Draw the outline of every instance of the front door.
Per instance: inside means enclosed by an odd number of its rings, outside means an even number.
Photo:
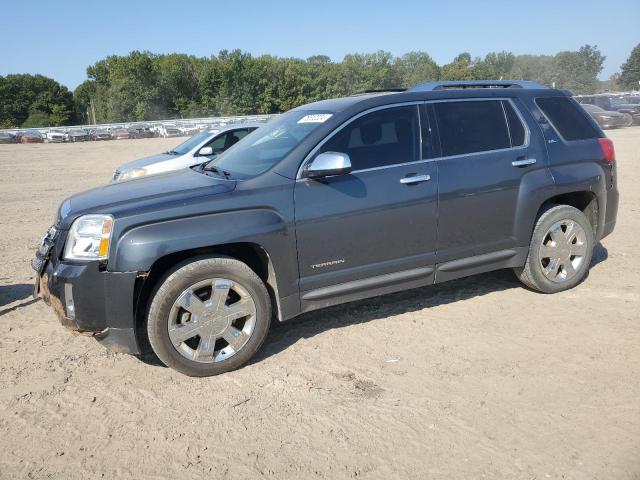
[[[320,179],[300,179],[295,185],[295,213],[301,296],[304,310],[306,299],[315,301],[314,307],[336,303],[341,300],[367,296],[364,292],[382,293],[393,290],[395,285],[413,281],[417,285],[432,282],[437,234],[437,171],[434,161],[423,161],[420,142],[420,119],[417,105],[386,108],[367,113],[350,122],[325,142],[316,154],[332,151],[349,154],[352,165],[352,173]]]

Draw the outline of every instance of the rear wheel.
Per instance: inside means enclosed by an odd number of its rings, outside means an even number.
[[[546,293],[554,293],[572,288],[584,279],[588,271],[595,243],[593,230],[590,223],[583,212],[573,207],[565,205],[558,205],[550,208],[543,213],[538,220],[532,236],[528,257],[525,265],[514,270],[519,279],[530,288]]]
[[[164,364],[189,376],[208,376],[226,372],[240,367],[251,358],[264,342],[270,325],[271,311],[269,296],[262,281],[246,264],[231,258],[217,257],[195,260],[181,265],[166,277],[153,296],[149,311],[147,327],[150,343],[155,353]]]

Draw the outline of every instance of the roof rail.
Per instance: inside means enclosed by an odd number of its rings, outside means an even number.
[[[369,89],[362,91],[357,92],[349,96],[356,96],[372,94],[396,93],[407,91],[407,89],[403,88],[388,88],[384,89]]]
[[[472,81],[442,81],[430,82],[419,84],[407,90],[408,91],[428,91],[450,89],[483,88],[512,88],[535,89],[546,89],[547,87],[535,82],[530,81],[510,80],[476,80]]]

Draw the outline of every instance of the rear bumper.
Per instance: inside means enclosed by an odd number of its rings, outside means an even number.
[[[602,221],[602,228],[601,228],[597,239],[600,240],[611,234],[615,228],[619,204],[619,192],[617,186],[617,168],[615,163],[607,180],[609,182],[607,186],[606,195],[605,211]]]
[[[110,350],[139,355],[140,351],[135,332],[134,299],[136,272],[119,273],[100,271],[99,262],[90,262],[86,264],[56,263],[50,259],[39,277],[34,295],[43,299],[45,303],[53,308],[63,326],[77,332],[93,336]]]

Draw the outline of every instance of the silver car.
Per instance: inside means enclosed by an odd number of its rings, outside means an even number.
[[[194,166],[210,160],[232,146],[251,132],[263,125],[259,123],[245,123],[216,128],[210,128],[195,135],[171,150],[161,154],[147,157],[124,164],[117,168],[112,178],[112,182],[119,182]]]

